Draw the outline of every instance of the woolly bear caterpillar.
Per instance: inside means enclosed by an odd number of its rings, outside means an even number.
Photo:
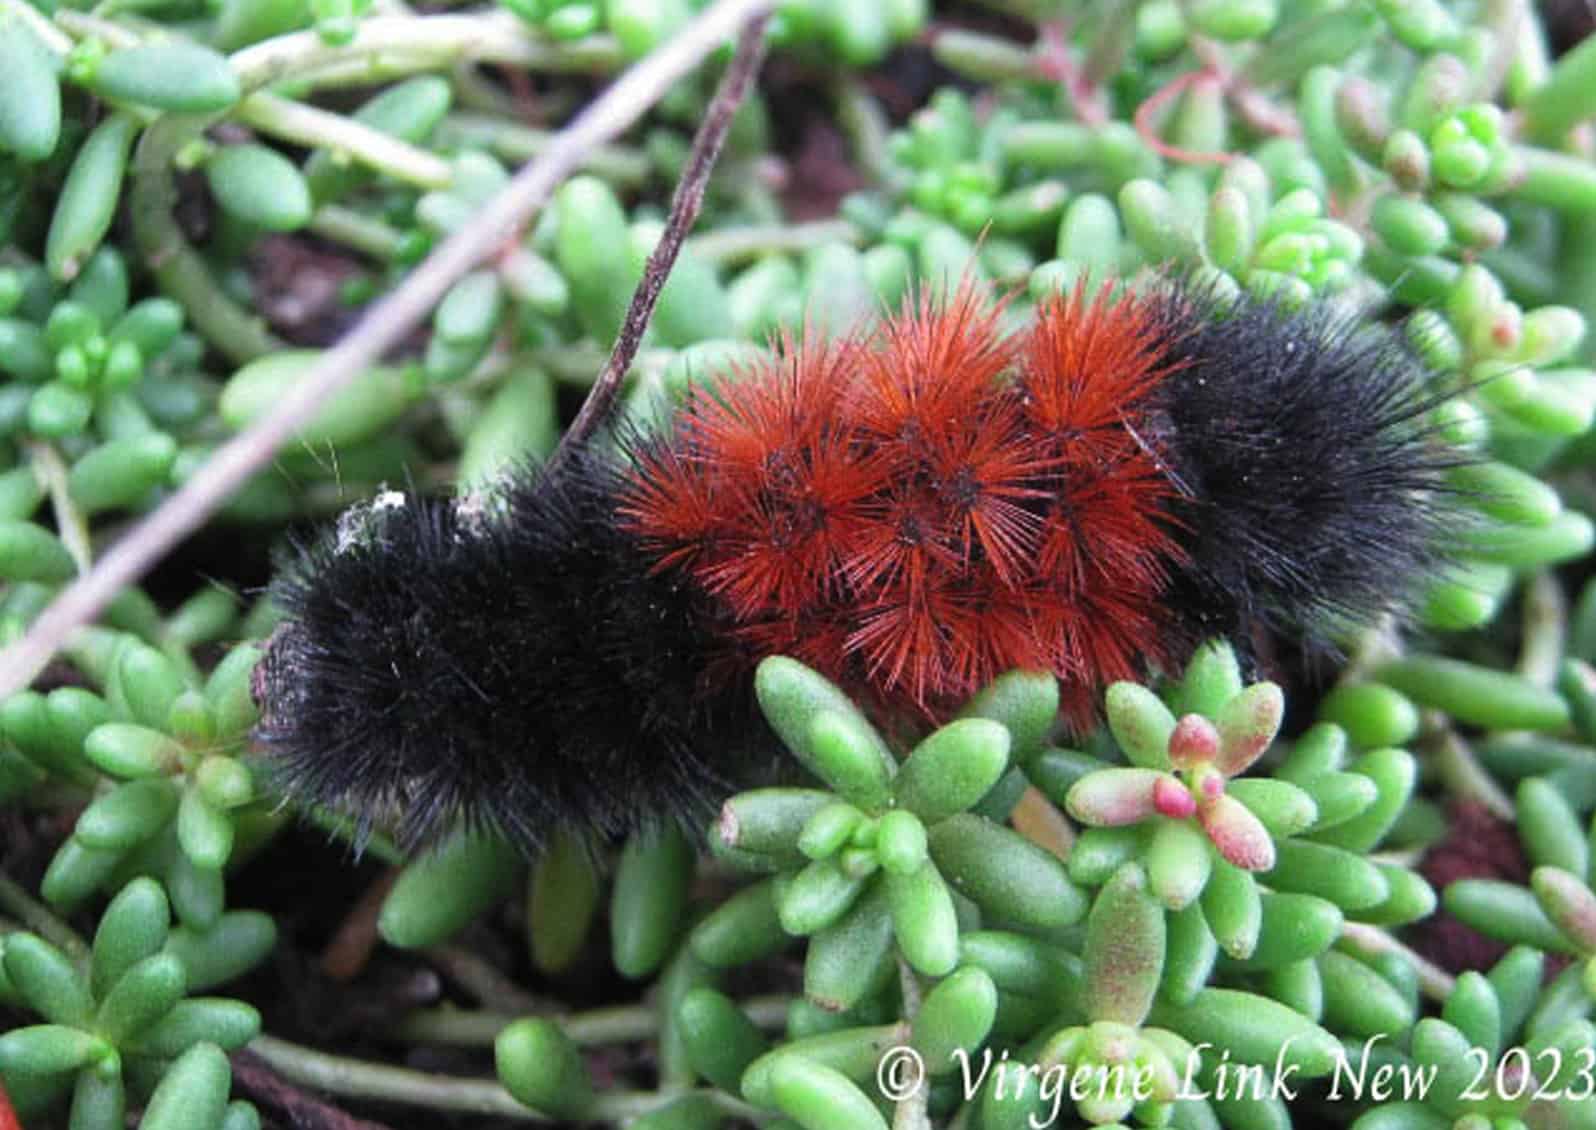
[[[1067,717],[1082,725],[1105,684],[1179,661],[1202,639],[1264,629],[1314,637],[1331,622],[1358,624],[1401,608],[1439,563],[1444,470],[1454,462],[1424,423],[1432,402],[1422,369],[1394,335],[1315,305],[1294,311],[1254,297],[1229,300],[1171,281],[1137,293],[1077,292],[1043,302],[1021,332],[1003,333],[998,304],[971,283],[942,299],[922,294],[872,332],[784,341],[764,362],[695,391],[661,433],[624,440],[618,455],[589,444],[545,474],[529,466],[510,476],[495,516],[428,499],[363,510],[357,530],[308,549],[276,588],[287,614],[257,674],[261,737],[291,794],[374,819],[394,815],[405,844],[426,843],[462,819],[494,827],[531,852],[557,827],[605,837],[666,815],[694,820],[746,773],[770,740],[752,705],[751,668],[763,655],[789,653],[885,709],[933,720],[1010,667],[1049,668],[1062,680]]]

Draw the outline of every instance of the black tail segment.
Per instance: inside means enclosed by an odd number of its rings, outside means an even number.
[[[1429,420],[1443,398],[1428,386],[1426,370],[1395,332],[1321,302],[1296,310],[1253,296],[1223,301],[1197,284],[1172,285],[1168,297],[1173,374],[1161,388],[1180,497],[1174,508],[1189,561],[1177,571],[1166,597],[1194,643],[1215,635],[1229,636],[1245,652],[1256,628],[1321,649],[1339,627],[1370,624],[1388,612],[1403,618],[1419,595],[1419,586],[1443,572],[1462,520],[1445,474],[1468,456],[1442,443]]]
[[[256,681],[263,717],[257,732],[285,794],[351,814],[362,828],[393,821],[406,847],[432,843],[462,821],[497,829],[531,855],[560,827],[599,839],[672,818],[698,826],[773,739],[757,716],[748,679],[726,678],[715,615],[701,596],[669,575],[661,575],[618,528],[613,513],[617,466],[587,449],[566,460],[551,478],[525,467],[513,474],[495,504],[484,509],[442,500],[379,501],[354,512],[287,570],[275,593],[288,617],[272,639]]]

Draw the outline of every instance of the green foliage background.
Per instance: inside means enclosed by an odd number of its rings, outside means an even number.
[[[284,810],[252,760],[249,676],[275,615],[248,570],[204,582],[184,560],[121,597],[28,689],[0,703],[0,1033],[0,1083],[27,1126],[247,1129],[286,1115],[251,1104],[245,1062],[402,1126],[533,1118],[683,1130],[737,1123],[830,1130],[1130,1123],[1193,1130],[1354,1124],[1361,1130],[1596,1127],[1596,585],[1589,583],[1596,385],[1586,324],[1596,313],[1596,38],[1556,54],[1548,22],[1528,0],[1019,0],[927,10],[923,1],[786,0],[775,16],[766,94],[747,103],[630,377],[623,410],[643,419],[784,328],[839,326],[970,270],[1015,293],[1010,314],[1079,281],[1131,284],[1172,263],[1223,290],[1329,302],[1400,324],[1446,395],[1435,425],[1481,458],[1455,476],[1479,518],[1456,572],[1431,581],[1413,630],[1352,633],[1334,685],[1288,704],[1309,726],[1280,741],[1281,688],[1243,682],[1228,648],[1213,645],[1161,682],[1110,689],[1103,729],[1070,749],[1055,744],[1056,684],[1014,672],[935,734],[887,738],[833,686],[779,657],[760,668],[760,702],[810,783],[736,795],[701,846],[672,831],[640,836],[606,860],[563,842],[530,867],[482,835],[406,862],[378,834],[366,851],[400,870],[375,919],[383,943],[440,965],[474,1007],[420,1006],[349,1054],[264,1033],[247,974],[297,942],[236,877],[318,827],[324,867],[351,866],[339,816]],[[528,0],[412,7],[401,0],[0,0],[0,639],[18,639],[65,583],[277,401],[343,324],[479,211],[602,79],[654,50],[701,6],[689,0]],[[452,287],[414,350],[363,375],[213,517],[210,532],[251,553],[394,484],[481,487],[513,455],[548,453],[615,336],[713,81],[678,83],[625,142],[595,151],[528,232]],[[777,175],[806,125],[798,106],[818,107],[846,145],[850,192],[824,214]],[[1344,1073],[1367,1052],[1374,1067],[1430,1074],[1428,1093],[1347,1097]],[[393,1067],[368,1051],[378,1045],[467,1049],[476,1077]],[[1061,1071],[1143,1070],[1151,1090],[1058,1097]],[[312,248],[320,294],[280,293],[263,262]],[[1459,840],[1496,821],[1523,854],[1457,864]],[[598,962],[617,975],[608,1001],[576,1012],[558,997]],[[1289,1094],[1221,1094],[1239,1064],[1291,1076]],[[962,1067],[989,1054],[1040,1069],[964,1087]],[[926,1086],[888,1095],[907,1047],[926,1069]],[[508,937],[519,957],[438,946]],[[1459,922],[1508,947],[1457,946]]]

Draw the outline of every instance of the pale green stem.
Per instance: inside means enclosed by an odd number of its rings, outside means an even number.
[[[545,151],[555,135],[550,131],[532,128],[481,114],[456,113],[448,116],[440,128],[440,137],[445,141],[490,149],[501,158],[517,164],[533,159]],[[622,187],[634,187],[648,180],[652,166],[647,156],[638,150],[618,145],[606,145],[594,149],[584,161],[582,169]]]
[[[1393,616],[1386,614],[1362,633],[1357,642],[1354,652],[1337,679],[1337,686],[1347,686],[1363,681],[1378,665],[1401,656],[1403,651],[1402,641]]]
[[[287,1080],[329,1094],[546,1123],[552,1119],[521,1104],[495,1081],[432,1074],[333,1055],[263,1035],[251,1042],[247,1047]]]
[[[531,356],[534,364],[544,368],[559,382],[584,387],[591,386],[604,366],[608,354],[591,343],[581,343],[573,345],[549,347],[532,351]],[[634,375],[662,371],[675,354],[673,350],[665,349],[640,350],[633,362],[632,371]]]
[[[1121,71],[1135,38],[1137,5],[1133,0],[1112,0],[1099,17],[1099,22],[1082,69],[1084,79],[1093,86],[1101,86]]]
[[[1342,940],[1367,955],[1394,954],[1409,962],[1417,973],[1421,990],[1432,999],[1443,1002],[1455,987],[1455,979],[1443,969],[1423,957],[1382,928],[1364,923],[1348,922],[1343,925]]]
[[[939,32],[932,41],[931,53],[938,62],[966,77],[984,82],[1035,81],[1039,76],[1036,57],[1031,49],[1004,38],[974,31],[952,29]]]
[[[568,43],[554,43],[533,35],[525,22],[506,10],[473,14],[451,14],[417,17],[382,17],[360,21],[354,38],[345,45],[329,45],[313,29],[278,36],[237,51],[229,58],[247,90],[297,77],[315,67],[347,64],[357,59],[404,52],[414,62],[430,60],[432,70],[462,58],[514,65],[541,72],[566,73],[604,73],[616,69],[622,62],[619,46],[610,36],[596,36]]]
[[[559,1016],[569,1011],[562,1003],[541,998],[522,989],[500,969],[469,948],[450,945],[439,945],[426,948],[424,954],[448,979],[481,1003],[523,1015]]]
[[[490,80],[487,73],[467,64],[456,64],[452,69],[449,77],[454,90],[454,103],[461,111],[477,113],[512,121],[521,116],[522,108],[518,107],[516,99],[499,83]]]
[[[248,1048],[287,1080],[331,1094],[536,1122],[553,1121],[548,1116],[523,1105],[496,1082],[427,1073],[328,1054],[264,1035],[251,1042]],[[690,1092],[619,1092],[599,1095],[586,1119],[615,1123],[625,1123],[678,1100]],[[702,1092],[729,1116],[764,1121],[765,1114],[716,1090]]]
[[[414,1010],[389,1035],[399,1041],[460,1046],[491,1046],[503,1028],[520,1017],[497,1011],[465,1010],[445,1007]],[[659,1009],[642,1004],[594,1009],[585,1012],[556,1017],[562,1030],[577,1046],[592,1047],[650,1040],[657,1036],[660,1022]],[[740,1001],[738,1006],[762,1029],[777,1030],[785,1025],[791,996],[773,995]]]
[[[306,229],[323,238],[350,248],[381,262],[391,262],[396,256],[403,237],[401,232],[386,223],[356,210],[337,205],[327,204],[318,208],[312,216]]]
[[[1367,857],[1369,862],[1407,869],[1416,869],[1425,856],[1427,848],[1422,847],[1402,849],[1391,849],[1370,853]]]
[[[725,228],[690,238],[685,246],[698,259],[719,266],[734,266],[771,254],[794,254],[832,242],[857,244],[863,241],[864,235],[850,220],[832,219],[798,224]]]
[[[26,23],[41,42],[55,54],[63,56],[70,52],[74,44],[69,36],[64,34],[34,6],[22,0],[0,0],[0,10]]]
[[[1567,617],[1567,600],[1561,585],[1550,571],[1542,570],[1536,574],[1525,590],[1523,609],[1523,640],[1517,667],[1519,676],[1539,686],[1550,687],[1555,684],[1564,653]]]
[[[1430,759],[1447,789],[1453,796],[1478,801],[1499,818],[1510,821],[1515,818],[1515,805],[1490,774],[1477,760],[1471,747],[1448,725],[1444,723],[1430,751]]]
[[[453,172],[449,163],[424,149],[347,117],[260,91],[243,100],[234,112],[237,119],[261,132],[310,148],[327,150],[344,155],[379,172],[425,189],[447,188],[452,182]]]
[[[888,142],[891,132],[891,124],[876,97],[856,78],[840,79],[833,92],[838,122],[848,137],[856,164],[870,181],[885,185],[906,178],[888,157]]]
[[[46,906],[34,898],[19,884],[4,872],[0,872],[0,907],[16,918],[26,929],[35,933],[59,949],[80,968],[86,968],[90,959],[89,945]]]
[[[916,1087],[895,1103],[892,1130],[932,1130],[928,1110],[929,1084],[923,1073]],[[901,955],[897,959],[905,1023],[913,1023],[922,1003],[921,987],[915,973]]]
[[[68,487],[68,470],[54,446],[43,442],[29,442],[27,446],[32,467],[37,478],[48,491],[61,540],[74,562],[80,575],[92,567],[92,548],[87,519],[71,497]]]
[[[358,57],[308,67],[295,73],[292,79],[274,84],[272,89],[279,94],[296,97],[313,90],[367,88],[415,74],[443,69],[431,52],[413,51],[395,51],[379,55]]]
[[[54,19],[56,24],[77,39],[97,38],[114,48],[125,48],[138,45],[145,37],[126,25],[72,9],[61,9],[55,13]]]
[[[164,293],[176,299],[184,308],[194,329],[237,365],[282,348],[282,343],[267,331],[263,323],[228,297],[173,219],[179,196],[171,169],[178,152],[200,134],[210,119],[176,115],[164,117],[144,132],[134,153],[129,208],[131,231],[135,245]]]
[[[1470,101],[1492,102],[1496,100],[1522,42],[1538,33],[1529,24],[1535,17],[1528,0],[1488,0],[1484,7],[1482,25],[1492,33],[1494,47],[1484,66],[1475,76]]]

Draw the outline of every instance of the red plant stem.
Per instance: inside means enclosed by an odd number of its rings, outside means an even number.
[[[1222,80],[1214,71],[1206,70],[1185,73],[1171,81],[1144,101],[1134,114],[1133,123],[1137,133],[1148,146],[1165,158],[1182,163],[1197,164],[1228,164],[1234,156],[1226,151],[1198,152],[1171,145],[1159,137],[1153,123],[1153,118],[1159,110],[1188,89],[1201,83],[1218,84]]]

